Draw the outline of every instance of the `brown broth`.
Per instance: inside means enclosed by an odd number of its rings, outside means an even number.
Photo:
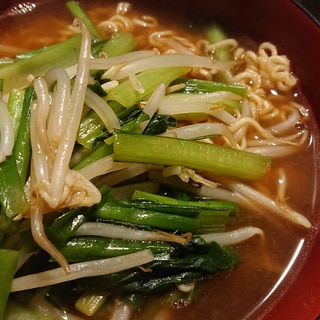
[[[267,218],[263,212],[258,213],[253,210],[243,210],[238,213],[236,221],[230,228],[251,224],[264,229],[266,240],[253,239],[238,246],[243,261],[241,265],[233,270],[212,277],[201,294],[197,303],[189,307],[173,311],[161,310],[165,315],[163,319],[182,319],[186,320],[199,319],[229,320],[251,318],[256,319],[261,312],[275,301],[276,297],[281,294],[290,283],[301,264],[297,263],[273,295],[273,290],[303,239],[307,242],[301,247],[305,248],[309,240],[306,236],[306,231],[287,222],[269,215]],[[63,40],[69,35],[60,32],[71,22],[72,18],[62,7],[60,2],[43,6],[25,14],[11,15],[0,20],[0,44],[15,46],[24,50],[31,50]],[[297,210],[304,213],[312,220],[314,189],[314,151],[311,146],[304,151],[284,160],[277,160],[273,162],[273,168],[263,179],[271,194],[276,195],[276,167],[285,166],[288,177],[287,195],[291,206]],[[114,12],[115,6],[102,6],[96,7],[87,1],[83,5],[95,23],[99,22]],[[197,31],[194,23],[187,20],[182,24],[180,16],[171,27],[175,29],[178,25],[183,26],[179,31],[184,35]],[[164,26],[170,22],[167,14],[162,16],[160,13],[156,15]],[[136,319],[142,320],[147,319],[150,313],[140,314]],[[260,311],[254,311],[260,305]],[[134,14],[139,12],[138,6]]]

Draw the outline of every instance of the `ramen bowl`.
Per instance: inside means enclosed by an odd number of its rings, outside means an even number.
[[[308,192],[310,201],[308,205],[311,209],[312,226],[307,234],[299,243],[285,269],[272,288],[247,311],[244,319],[276,320],[285,319],[314,320],[320,313],[320,233],[319,172],[319,141],[320,102],[319,85],[320,65],[319,61],[320,51],[320,25],[315,21],[317,13],[313,15],[306,11],[304,7],[288,0],[257,1],[251,0],[227,0],[221,1],[217,0],[211,1],[199,0],[195,2],[190,0],[153,2],[136,0],[129,2],[142,12],[150,12],[156,15],[161,12],[160,16],[165,17],[167,12],[169,17],[178,16],[187,16],[192,26],[198,25],[193,21],[200,21],[204,23],[214,21],[221,25],[236,38],[249,43],[258,43],[269,41],[276,45],[279,53],[286,55],[289,59],[295,76],[299,79],[297,93],[300,97],[301,103],[308,108],[312,119],[307,123],[312,133],[314,149],[314,158],[304,166],[312,168],[309,172],[315,177],[310,177],[311,184],[307,190],[305,185],[297,185],[301,193]],[[51,11],[53,0],[16,1],[11,0],[0,4],[1,13],[0,18],[1,29],[5,38],[6,28],[14,27],[23,31],[25,24],[33,24],[33,18],[28,18],[31,13],[35,15],[38,9],[44,16],[67,17],[67,12]],[[217,319],[210,317],[211,299],[206,297],[205,315],[201,314],[202,304],[193,311],[195,319]],[[237,296],[230,291],[229,300],[238,300]],[[105,4],[103,0],[96,0],[101,5]],[[241,290],[251,290],[250,286]],[[170,18],[165,22],[170,25]],[[244,275],[250,278],[250,273]],[[219,319],[225,319],[222,314]]]

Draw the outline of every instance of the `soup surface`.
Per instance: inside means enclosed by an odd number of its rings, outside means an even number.
[[[214,320],[243,319],[257,319],[282,293],[294,278],[303,260],[299,258],[306,253],[308,245],[312,238],[311,229],[298,226],[286,219],[277,217],[266,209],[253,204],[244,208],[240,206],[235,219],[226,227],[230,230],[250,225],[263,229],[264,237],[254,237],[237,245],[242,262],[233,269],[213,276],[204,286],[195,302],[183,308],[171,308],[158,306],[158,301],[151,297],[142,312],[133,319],[210,319]],[[19,52],[31,50],[65,40],[74,33],[70,28],[72,17],[66,9],[62,1],[53,2],[43,5],[34,5],[25,1],[23,8],[18,6],[0,19],[0,56],[5,57],[13,57]],[[255,187],[272,199],[277,198],[282,175],[278,172],[285,172],[285,196],[290,206],[314,223],[313,209],[315,184],[315,149],[311,132],[308,140],[300,151],[286,157],[273,159],[271,169],[259,181],[250,183],[250,186]],[[190,18],[191,15],[178,13],[173,6],[172,12],[157,10],[144,6],[140,3],[132,5],[127,15],[136,17],[155,16],[159,23],[156,27],[157,30],[171,30],[194,43],[203,37],[203,31],[213,17],[200,19]],[[116,2],[105,4],[100,1],[88,1],[81,3],[95,25],[115,14]],[[292,100],[298,103],[304,98],[296,85],[293,90],[288,91],[279,98],[279,93],[269,94],[271,100],[280,105]],[[151,45],[146,42],[145,28],[141,26],[133,31],[139,42],[139,49],[150,49]],[[255,50],[259,46],[240,31],[236,36],[242,47]],[[233,28],[226,23],[226,30]],[[307,120],[303,125],[308,126]]]

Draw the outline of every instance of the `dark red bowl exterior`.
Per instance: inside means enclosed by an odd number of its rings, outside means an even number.
[[[320,140],[318,125],[320,118],[320,28],[297,6],[290,0],[199,0],[186,0],[177,2],[177,7],[181,10],[191,9],[195,15],[200,14],[210,19],[212,18],[223,25],[230,26],[234,31],[260,42],[265,41],[270,41],[277,45],[279,52],[287,55],[291,61],[295,73],[300,81],[301,89],[307,99],[306,103],[310,105],[315,116],[316,121],[312,124],[318,133],[315,139],[318,145]],[[318,185],[320,164],[316,158],[316,177],[314,198],[313,202],[316,224],[313,231],[312,238],[308,244],[308,249],[300,259],[300,264],[296,273],[290,275],[292,282],[288,288],[284,287],[280,293],[279,299],[274,300],[258,317],[264,320],[315,320],[320,313],[320,244],[319,223],[320,209]],[[18,0],[0,1],[0,13],[6,13],[6,8],[15,3],[22,2]],[[140,5],[144,2],[147,6],[152,6],[149,1],[132,1]],[[28,2],[41,3],[49,0],[32,0]],[[161,2],[154,5],[163,6],[165,2]],[[167,2],[172,4],[174,0]]]

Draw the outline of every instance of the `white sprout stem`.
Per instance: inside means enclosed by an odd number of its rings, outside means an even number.
[[[61,267],[61,271],[66,275],[70,273],[70,268],[68,262],[62,254],[52,243],[47,237],[44,229],[43,222],[43,210],[42,206],[43,204],[43,200],[36,197],[35,199],[31,199],[31,214],[30,218],[31,222],[31,227],[32,235],[35,241],[45,250],[50,253],[51,256],[59,263]],[[37,202],[34,206],[33,201]],[[41,202],[41,204],[38,203]]]
[[[76,263],[69,265],[70,273],[67,275],[61,267],[43,272],[15,278],[12,282],[11,292],[15,292],[52,285],[87,277],[92,277],[106,275],[142,265],[153,261],[154,257],[150,250],[145,250],[117,257]]]
[[[134,90],[141,94],[145,92],[145,90],[142,84],[134,73],[130,73],[128,77],[128,79],[131,85]]]
[[[142,132],[145,128],[146,128],[155,112],[156,112],[161,102],[165,95],[165,91],[166,89],[165,84],[161,83],[154,91],[143,109],[144,113],[146,113],[149,117],[149,119],[139,124],[139,127]]]
[[[246,208],[252,209],[253,204],[256,204],[257,212],[263,212],[267,211],[278,215],[304,227],[309,228],[312,226],[309,220],[299,213],[293,210],[286,205],[277,203],[277,202],[256,190],[240,182],[233,182],[226,179],[219,179],[223,184],[231,190],[229,190],[219,187],[214,188],[204,185],[198,188],[193,187],[180,181],[174,177],[164,178],[159,170],[154,170],[149,172],[149,176],[150,180],[165,184],[174,187],[197,194],[198,196],[209,197],[209,198],[227,201],[233,201]]]
[[[85,104],[89,107],[96,112],[105,125],[109,133],[113,131],[113,129],[119,129],[120,127],[120,123],[118,118],[113,110],[106,101],[99,96],[91,90],[92,89],[87,88],[85,100]]]
[[[90,60],[90,69],[95,70],[105,70],[110,68],[116,65],[119,65],[127,63],[140,59],[148,57],[153,56],[155,55],[155,51],[151,50],[139,50],[141,51],[136,51],[132,52],[122,55],[114,57],[96,58]]]
[[[106,223],[96,222],[87,222],[82,224],[74,234],[76,236],[97,236],[109,238],[124,239],[130,240],[145,241],[169,241],[173,242],[184,243],[188,242],[187,236],[183,236],[168,233],[160,231],[150,231],[135,229],[123,226],[110,224]]]
[[[209,242],[217,242],[219,245],[224,246],[234,245],[249,239],[257,235],[262,236],[264,235],[263,230],[259,228],[251,226],[249,226],[226,232],[216,233],[201,234],[200,236],[206,241]]]
[[[70,168],[72,168],[80,162],[84,158],[89,155],[100,147],[100,145],[99,144],[92,148],[83,148],[73,153],[71,158],[70,161]]]
[[[69,165],[82,113],[88,81],[89,73],[89,68],[91,49],[91,39],[88,31],[80,19],[75,19],[75,24],[81,29],[82,35],[81,53],[79,57],[78,71],[77,74],[71,95],[68,117],[68,124],[66,128],[64,136],[59,145],[56,156],[57,162],[55,160],[52,178],[53,191],[52,200],[54,207],[58,205],[62,195],[65,183],[65,178],[69,169]]]
[[[47,78],[50,85],[52,81],[62,88],[54,89],[52,104],[45,78],[38,78],[34,80],[34,85],[37,96],[37,104],[31,107],[31,118],[30,131],[32,148],[31,175],[31,185],[30,214],[32,235],[37,243],[59,263],[66,274],[70,272],[68,262],[56,247],[48,239],[43,228],[43,215],[49,211],[66,207],[90,206],[100,201],[102,195],[93,184],[75,171],[70,170],[69,164],[82,114],[89,73],[89,64],[91,49],[91,39],[88,31],[80,20],[74,19],[79,25],[82,32],[82,41],[77,74],[71,95],[67,92],[68,101],[64,101],[57,95],[58,91],[71,88],[63,83],[63,79],[69,79],[67,75],[63,76],[60,81],[54,81],[57,74],[65,72],[64,70],[54,71]],[[61,138],[53,143],[48,136],[48,122],[52,121],[55,123],[55,119],[50,118],[51,111],[56,115],[63,115],[67,117],[67,121],[63,122],[64,128],[60,128],[62,134]],[[58,105],[62,102],[63,106]]]
[[[278,146],[274,145],[270,145],[270,146],[247,147],[245,150],[249,152],[260,154],[264,156],[268,156],[274,159],[279,158],[283,158],[291,155],[296,153],[301,150],[296,148],[298,147],[292,146],[284,146],[282,145]]]
[[[71,79],[75,77],[77,73],[78,67],[78,63],[75,64],[69,67],[65,68],[65,70],[69,77]]]
[[[129,304],[122,302],[118,302],[120,303],[117,303],[113,312],[112,316],[110,320],[131,320],[134,312],[133,307]]]
[[[111,169],[114,163],[113,158],[113,156],[106,156],[78,170],[77,171],[82,175],[89,180],[93,179],[95,177],[107,172]]]
[[[206,185],[212,188],[216,188],[218,186],[217,185],[214,181],[207,179],[203,177],[198,173],[194,170],[189,168],[184,167],[184,166],[175,165],[173,166],[167,166],[163,169],[162,173],[164,177],[174,176],[175,175],[180,178],[183,182],[188,182],[191,180],[190,179],[195,182],[204,185]]]
[[[194,187],[190,184],[182,182],[180,179],[175,176],[168,177],[164,177],[162,172],[159,170],[150,170],[148,173],[150,180],[155,182],[179,189],[185,191],[190,192],[202,197],[207,197],[213,199],[221,200],[226,201],[232,201],[238,203],[238,204],[246,207],[250,206],[250,202],[245,198],[240,195],[240,194],[233,191],[227,190],[221,187],[214,187],[203,185],[200,187]]]
[[[150,69],[156,68],[171,67],[178,67],[207,68],[215,73],[221,70],[229,68],[234,63],[226,62],[216,62],[209,58],[201,56],[191,55],[171,55],[159,55],[148,57],[134,61],[123,66],[120,70],[116,70],[110,69],[109,72],[107,71],[104,76],[113,80],[119,80],[124,79],[128,77],[130,73],[136,74],[143,71]]]
[[[52,99],[53,104],[50,110],[49,120],[47,126],[47,130],[49,139],[51,143],[56,149],[63,136],[68,120],[67,114],[68,112],[70,100],[70,80],[64,69],[54,68],[49,71],[45,77],[46,82],[49,89],[55,83]]]
[[[37,103],[31,107],[30,130],[31,141],[32,151],[32,163],[34,167],[34,176],[37,181],[49,181],[50,174],[53,160],[51,154],[51,150],[48,149],[49,143],[46,130],[46,125],[49,109],[49,95],[46,84],[44,80],[40,78],[36,78],[34,81],[34,85],[35,91],[37,95]]]
[[[214,105],[225,100],[241,100],[241,96],[227,91],[218,91],[213,93],[203,94],[178,94],[168,95],[163,98],[157,111],[162,114],[174,115],[195,113],[203,113],[211,115],[228,124],[235,123],[237,119],[232,115],[224,110],[220,105]]]
[[[210,113],[209,114],[213,116],[217,119],[226,124],[230,125],[236,122],[236,118],[231,114],[225,110],[223,109],[219,110],[214,110]]]
[[[251,207],[253,202],[254,203],[264,210],[256,210],[265,212],[265,210],[271,212],[289,220],[290,221],[300,225],[306,228],[310,228],[312,226],[310,222],[306,217],[292,209],[287,205],[283,203],[279,203],[271,198],[265,195],[251,187],[241,182],[225,181],[227,186],[233,189],[233,191],[238,193],[242,196],[246,198],[251,202]]]
[[[192,139],[209,136],[216,135],[221,135],[225,137],[229,143],[231,147],[236,148],[237,146],[236,141],[235,141],[232,133],[229,128],[225,125],[220,123],[211,123],[208,122],[204,123],[199,123],[176,128],[168,130],[163,135],[168,135],[172,136],[172,133],[176,138],[187,139]]]
[[[144,164],[143,164],[122,163],[124,167],[120,170],[115,171],[115,170],[107,175],[103,176],[99,181],[100,186],[102,184],[106,184],[109,186],[114,186],[120,183],[130,179],[148,171],[148,165]]]
[[[1,162],[5,161],[6,157],[12,154],[14,143],[14,130],[12,120],[9,112],[5,103],[2,99],[2,94],[0,94],[0,115],[1,113],[0,120],[0,162]]]
[[[101,84],[101,86],[106,92],[110,91],[110,90],[115,88],[119,85],[119,81],[115,80],[112,80],[108,81],[104,83]]]
[[[113,156],[111,155],[102,158],[93,162],[89,164],[83,168],[79,169],[78,172],[87,179],[91,180],[96,177],[109,173],[120,170],[126,168],[131,165],[130,163],[116,162],[113,161]]]
[[[249,208],[252,206],[249,200],[243,196],[236,192],[225,189],[222,187],[212,188],[205,185],[204,185],[199,188],[195,188],[194,191],[197,195],[204,197],[226,201],[232,201],[238,203],[239,206],[241,206]]]

